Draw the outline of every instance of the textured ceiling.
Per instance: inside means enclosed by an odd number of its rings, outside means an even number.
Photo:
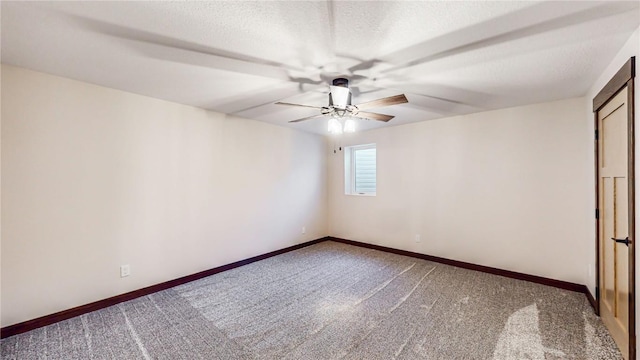
[[[580,2],[508,2],[300,1],[260,2],[238,1],[195,2],[20,2],[2,1],[1,6],[1,62],[140,94],[318,133],[326,134],[326,119],[317,119],[291,124],[289,120],[317,114],[317,109],[293,108],[272,104],[281,101],[320,106],[327,106],[328,81],[340,75],[349,77],[354,87],[354,104],[405,92],[410,103],[369,110],[397,116],[388,123],[359,120],[357,126],[361,130],[584,95],[593,82],[640,23],[640,2]]]

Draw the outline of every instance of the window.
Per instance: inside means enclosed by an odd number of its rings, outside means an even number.
[[[345,193],[352,195],[376,195],[376,144],[368,144],[355,146],[345,147]]]

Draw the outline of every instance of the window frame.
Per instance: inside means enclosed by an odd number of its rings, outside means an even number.
[[[345,176],[345,195],[360,196],[377,196],[377,148],[376,143],[370,143],[368,144],[354,145],[345,147],[345,162],[344,166]],[[376,156],[375,161],[376,167],[375,171],[376,187],[375,192],[356,192],[356,181],[355,160],[356,152],[362,150],[368,150],[371,149],[376,149]]]

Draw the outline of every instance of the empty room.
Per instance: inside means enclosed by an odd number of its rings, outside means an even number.
[[[635,79],[640,46],[640,1],[247,1],[0,1],[0,182],[0,359],[637,359],[636,331],[639,327],[636,263],[636,141],[639,95]]]

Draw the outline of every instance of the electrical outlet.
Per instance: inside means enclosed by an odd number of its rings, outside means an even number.
[[[123,277],[128,277],[130,274],[130,265],[126,264],[128,265],[121,265],[120,270],[120,276]]]
[[[306,228],[307,227],[303,226],[301,232],[302,234],[306,234]]]
[[[416,234],[415,237],[415,241],[416,243],[420,243],[421,242],[421,238],[420,234]]]

